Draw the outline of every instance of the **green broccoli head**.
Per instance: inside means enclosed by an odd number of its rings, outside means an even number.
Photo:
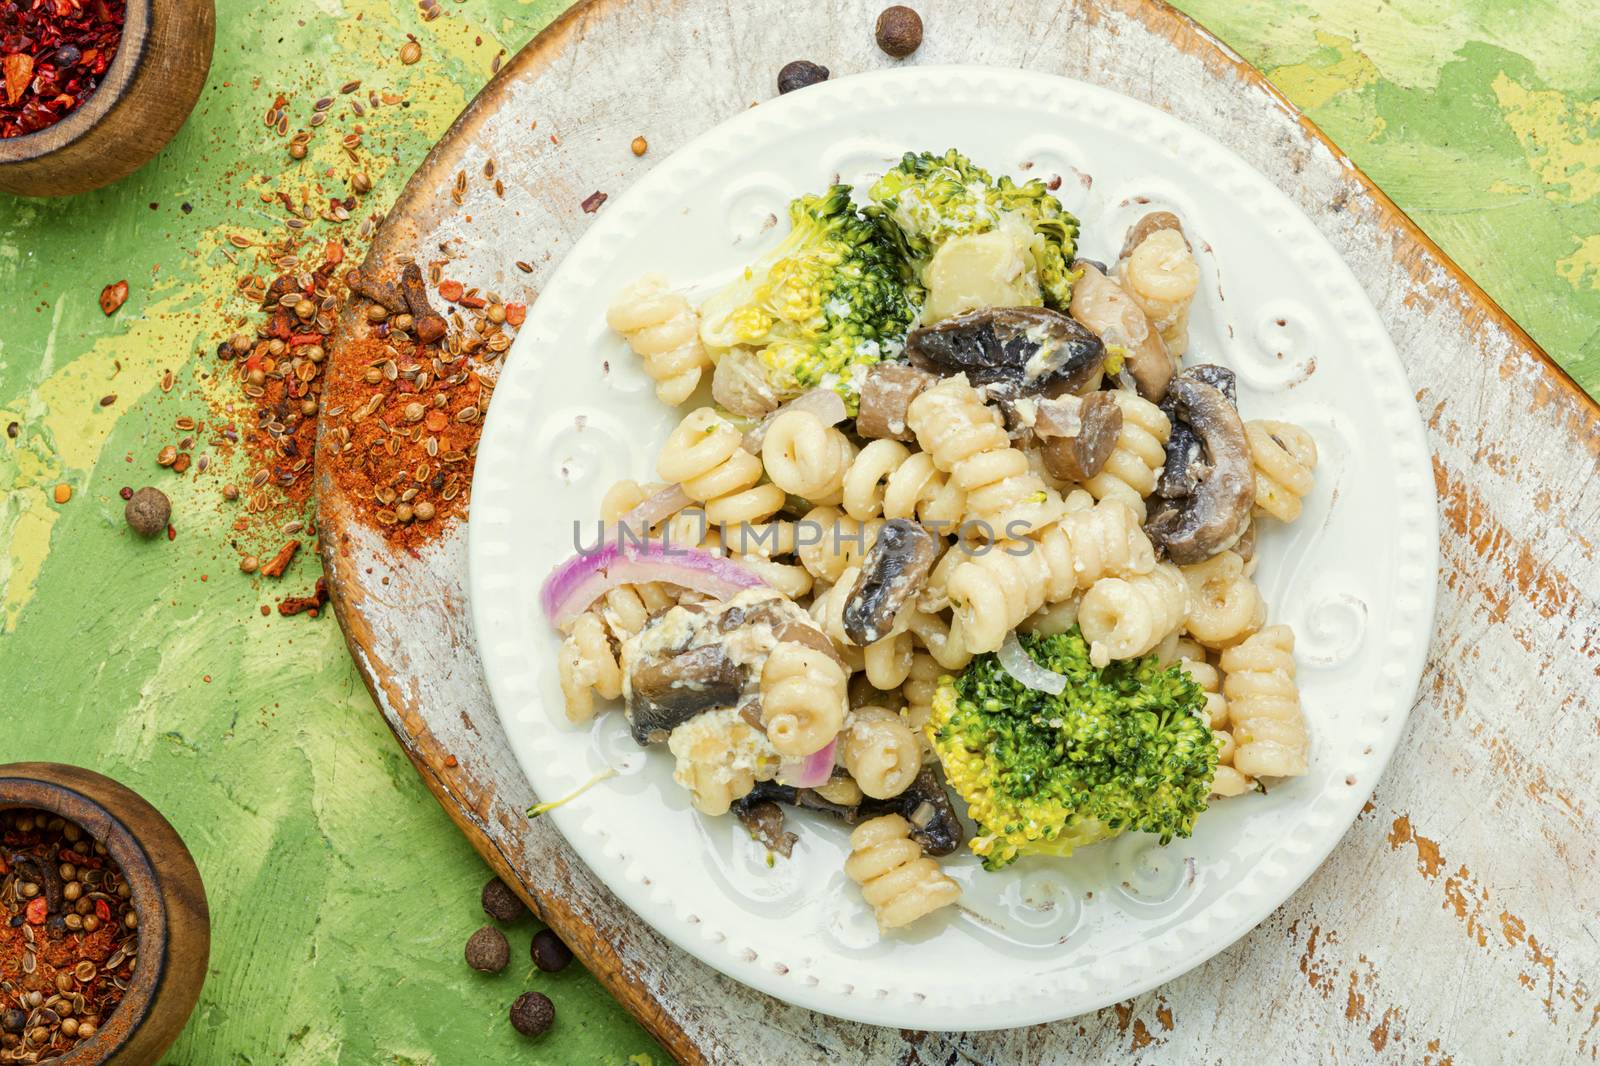
[[[869,198],[886,213],[904,235],[908,249],[920,267],[951,237],[987,232],[999,226],[1005,213],[1016,213],[1034,234],[1029,250],[1047,306],[1064,312],[1070,304],[1078,222],[1048,191],[1044,182],[1035,178],[1018,186],[1008,175],[997,180],[953,148],[941,156],[930,153],[907,153],[896,167],[884,174],[870,189]]]
[[[851,201],[851,187],[837,184],[820,196],[803,196],[790,203],[791,232],[776,249],[745,269],[740,277],[702,305],[701,340],[716,353],[741,344],[757,350],[768,371],[769,382],[780,395],[790,396],[822,383],[837,389],[854,414],[860,370],[897,353],[922,298],[899,236],[879,213],[863,214]]]
[[[1197,815],[1206,809],[1219,748],[1203,714],[1204,694],[1178,663],[1163,669],[1153,655],[1096,669],[1089,662],[1087,645],[1076,628],[1065,634],[1019,640],[1038,664],[1069,679],[1059,697],[1028,688],[1007,673],[993,653],[976,657],[959,677],[941,679],[927,729],[952,787],[961,795],[980,831],[968,844],[992,871],[1025,854],[1069,855],[1074,849],[1132,830],[1159,834],[1162,843],[1191,833]]]

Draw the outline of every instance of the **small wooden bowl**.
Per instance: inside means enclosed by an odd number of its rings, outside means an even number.
[[[52,1066],[96,1066],[114,1061],[119,1066],[153,1066],[179,1035],[195,1005],[207,973],[210,939],[208,908],[201,876],[186,846],[168,821],[142,797],[107,777],[78,767],[47,763],[0,764],[0,809],[34,808],[69,819],[104,846],[125,875],[138,921],[139,951],[132,982],[118,1006],[105,1019],[96,1035],[51,1062]]]
[[[0,190],[24,196],[63,196],[97,188],[123,177],[145,164],[171,140],[193,109],[211,66],[215,32],[214,0],[128,0],[122,41],[97,90],[80,106],[57,123],[35,133],[0,140]]]

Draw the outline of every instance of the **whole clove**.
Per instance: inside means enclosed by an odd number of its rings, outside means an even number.
[[[402,272],[400,284],[405,301],[413,317],[413,334],[424,343],[435,343],[445,336],[448,328],[446,322],[432,307],[427,297],[426,288],[419,266],[415,262],[406,264]]]

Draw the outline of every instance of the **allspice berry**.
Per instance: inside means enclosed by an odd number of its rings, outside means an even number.
[[[795,60],[785,65],[778,74],[777,84],[780,95],[785,94],[828,79],[830,72],[827,68],[807,60]]]
[[[137,533],[146,537],[155,537],[167,529],[171,514],[171,503],[164,493],[153,487],[147,486],[135,492],[125,505],[125,521]]]
[[[573,953],[553,931],[545,929],[535,934],[532,940],[530,953],[532,960],[540,970],[552,973],[563,971],[573,961]]]
[[[513,922],[523,917],[526,913],[526,908],[521,899],[499,878],[493,878],[484,885],[481,895],[482,908],[488,916],[502,922]]]
[[[894,58],[904,58],[915,52],[922,42],[923,32],[922,20],[915,10],[902,5],[887,7],[879,16],[876,25],[876,41],[882,51]]]
[[[510,1007],[510,1019],[515,1029],[524,1036],[533,1037],[539,1036],[550,1030],[555,1018],[555,1009],[553,1003],[544,995],[538,992],[531,991],[523,994]]]
[[[474,970],[485,973],[500,973],[509,963],[509,944],[503,933],[491,926],[484,926],[471,935],[465,946],[465,958],[468,965]]]

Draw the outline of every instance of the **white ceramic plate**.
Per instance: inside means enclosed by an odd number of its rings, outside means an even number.
[[[764,103],[698,138],[604,208],[542,293],[508,358],[480,445],[469,535],[473,619],[490,688],[518,760],[541,799],[559,798],[609,765],[624,772],[550,815],[584,861],[624,902],[670,940],[732,977],[792,1003],[872,1024],[943,1030],[1009,1027],[1068,1017],[1135,995],[1202,962],[1265,918],[1320,864],[1361,808],[1394,748],[1420,677],[1433,609],[1438,534],[1427,450],[1403,371],[1378,316],[1337,254],[1283,194],[1223,146],[1146,105],[1078,81],[992,68],[911,68],[846,78]],[[954,145],[997,174],[1063,178],[1057,196],[1082,221],[1081,254],[1113,259],[1129,223],[1152,208],[1175,210],[1198,247],[1203,280],[1191,323],[1191,361],[1218,361],[1235,369],[1245,417],[1284,418],[1309,427],[1321,451],[1315,490],[1293,527],[1264,524],[1257,577],[1275,620],[1292,624],[1314,750],[1309,774],[1270,792],[1223,801],[1201,818],[1195,837],[1165,847],[1133,834],[1059,860],[1027,859],[989,875],[964,851],[944,864],[965,890],[960,907],[885,940],[842,870],[848,832],[822,817],[790,813],[802,836],[792,859],[773,865],[733,818],[700,817],[671,779],[671,756],[635,746],[618,711],[583,729],[565,724],[554,662],[558,641],[538,609],[538,588],[552,566],[572,552],[574,521],[593,523],[601,493],[617,477],[653,478],[654,455],[679,415],[659,404],[636,358],[604,326],[604,308],[622,283],[653,269],[699,291],[717,284],[780,237],[790,197],[882,172],[906,150],[942,150]]]

